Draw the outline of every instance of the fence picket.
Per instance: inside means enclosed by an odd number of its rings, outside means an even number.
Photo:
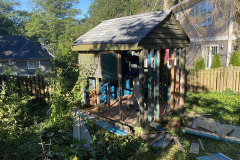
[[[223,91],[229,88],[234,91],[236,92],[240,92],[240,67],[234,67],[230,66],[228,67],[224,67],[215,69],[205,70],[189,70],[188,72],[187,81],[188,91],[198,92],[205,91]]]

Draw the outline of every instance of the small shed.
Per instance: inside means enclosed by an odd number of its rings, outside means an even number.
[[[122,68],[121,57],[128,52],[131,51],[139,55],[139,88],[140,96],[139,100],[140,106],[140,115],[139,120],[143,122],[146,118],[149,121],[160,119],[160,88],[159,84],[163,80],[160,75],[164,64],[164,58],[166,49],[168,48],[172,59],[171,64],[171,110],[176,109],[183,104],[184,86],[184,75],[185,59],[186,55],[185,51],[189,44],[190,40],[176,19],[172,11],[168,10],[169,11],[160,11],[124,17],[107,20],[104,21],[88,32],[77,39],[72,46],[72,51],[78,51],[80,65],[89,65],[88,61],[94,60],[97,65],[97,71],[90,76],[96,77],[96,84],[100,78],[103,83],[117,79],[119,90],[119,113],[122,121],[123,120],[122,99]],[[144,81],[147,81],[148,87],[148,95],[147,100],[148,112],[148,116],[144,118]],[[98,89],[98,83],[96,91],[97,97],[97,106],[100,114],[100,103]],[[109,115],[110,117],[110,103],[109,97],[107,101]],[[179,71],[179,61],[181,55],[181,68]],[[145,78],[144,69],[148,72]],[[150,114],[154,110],[154,117]],[[145,65],[144,67],[144,58],[146,61]],[[155,100],[151,100],[153,96]],[[154,74],[154,80],[152,77]]]

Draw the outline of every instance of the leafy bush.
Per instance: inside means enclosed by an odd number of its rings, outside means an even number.
[[[217,68],[221,67],[220,58],[219,59],[219,54],[215,54],[213,58],[213,60],[211,65],[211,69]]]
[[[195,62],[194,67],[193,69],[197,69],[195,70],[201,69],[205,69],[205,65],[204,58],[202,57],[198,57]]]
[[[232,64],[232,66],[240,66],[240,57],[238,53],[236,52],[235,52],[231,55],[229,64]]]

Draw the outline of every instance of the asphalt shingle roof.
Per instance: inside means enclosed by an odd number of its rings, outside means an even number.
[[[43,50],[37,45],[33,42],[29,40],[28,40],[22,36],[11,36],[7,35],[9,36],[0,36],[0,59],[22,60],[31,59],[50,59],[53,57],[47,53],[47,52]]]
[[[167,10],[169,11],[160,11],[130,16],[118,18],[107,20],[104,21],[94,28],[85,34],[81,36],[75,41],[73,45],[90,44],[111,44],[132,43],[136,43],[143,39],[148,33],[162,21],[170,14],[171,14],[171,10]]]

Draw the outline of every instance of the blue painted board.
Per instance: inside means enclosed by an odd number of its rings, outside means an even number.
[[[148,120],[150,123],[151,119],[151,50],[149,50],[148,53]]]
[[[114,126],[110,126],[105,128],[107,129],[111,132],[120,136],[124,136],[128,134],[128,133],[125,132],[121,130]]]
[[[215,154],[210,154],[220,160],[232,160],[221,153],[217,153]],[[213,160],[215,159],[207,155],[204,156],[198,157],[196,157],[200,160]]]
[[[160,147],[162,144],[164,139],[164,135],[160,140],[158,140],[155,144],[156,147]],[[158,137],[162,136],[163,135],[159,135]]]
[[[157,96],[157,87],[158,81],[157,83],[158,77],[157,78],[158,74],[158,62],[157,64],[158,60],[158,53],[156,49],[155,52],[155,58],[154,62],[155,68],[155,72],[154,76],[155,80],[154,94],[155,98],[154,97],[155,101],[155,112],[154,110],[155,115],[155,119],[157,119],[157,98],[160,98],[158,97]]]
[[[212,135],[206,133],[204,134],[205,133],[196,132],[191,130],[185,129],[183,129],[183,132],[186,133],[199,136],[208,138],[213,139],[219,140],[222,141],[222,139],[220,137]],[[240,144],[240,140],[235,140],[227,138],[223,138],[227,141],[230,142],[235,142],[239,144]]]

